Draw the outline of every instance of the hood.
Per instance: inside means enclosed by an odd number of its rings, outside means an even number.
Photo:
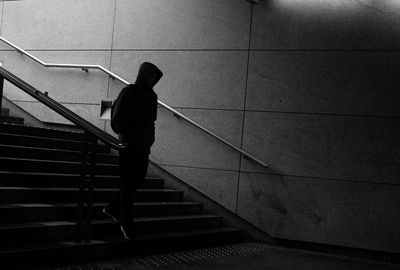
[[[148,62],[143,62],[145,63],[142,63],[139,69],[136,81],[136,84],[141,85],[147,86],[148,87],[153,88],[161,78],[163,74],[159,68],[153,64]]]

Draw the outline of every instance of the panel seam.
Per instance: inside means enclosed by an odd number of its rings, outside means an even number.
[[[250,17],[249,34],[249,38],[247,52],[247,65],[246,70],[245,89],[243,105],[243,108],[242,113],[243,111],[242,122],[242,130],[240,146],[243,150],[244,125],[245,125],[246,105],[246,103],[248,87],[248,83],[250,59],[251,45],[252,33],[253,15],[254,5],[252,2],[251,7]],[[237,184],[236,201],[235,212],[237,215],[238,211],[239,191],[239,189],[240,185],[242,160],[243,156],[241,155],[240,154],[238,172]]]

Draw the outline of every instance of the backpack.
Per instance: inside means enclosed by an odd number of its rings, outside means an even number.
[[[111,127],[114,132],[118,134],[120,134],[120,125],[121,119],[119,119],[120,117],[120,112],[118,115],[118,111],[120,107],[121,99],[121,95],[119,95],[117,99],[113,102],[111,110]]]

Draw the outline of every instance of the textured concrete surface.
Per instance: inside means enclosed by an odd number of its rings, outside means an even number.
[[[321,113],[358,115],[400,116],[400,109],[397,105],[400,98],[398,91],[400,80],[397,72],[400,61],[400,53],[396,52],[313,51],[312,51],[257,51],[251,52],[246,105],[246,110]]]
[[[158,269],[162,270],[173,269],[183,270],[190,269],[200,270],[211,269],[258,270],[262,269],[281,270],[345,270],[390,270],[399,269],[399,265],[383,262],[355,258],[344,256],[333,255],[274,247],[256,243],[246,243],[242,244],[218,247],[213,248],[156,255],[152,256],[111,261],[61,267],[53,270],[107,270],[116,269],[120,270],[137,269],[145,270],[152,269]]]
[[[238,173],[234,171],[230,171],[192,168],[183,167],[165,166],[160,166],[180,179],[182,179],[191,186],[209,197],[233,212],[236,212],[236,197],[238,185]]]
[[[31,49],[110,49],[112,41],[113,23],[115,0],[73,0],[69,1],[57,0],[48,1],[44,0],[39,0],[35,1],[13,1],[4,3],[4,10],[2,31],[2,35],[19,45],[22,48]]]
[[[199,1],[189,0],[180,0],[164,1],[150,0],[146,1],[134,0],[119,0],[116,11],[114,46],[117,49],[231,49],[246,49],[248,45],[249,34],[250,12],[251,6],[247,3],[241,0],[222,0],[218,1],[208,0]]]
[[[188,123],[178,119],[164,109],[158,109],[158,118],[156,128],[156,141],[152,148],[152,152],[151,159],[155,162],[162,165],[171,165],[193,167],[229,170],[238,170],[239,166],[239,155],[229,147]]]
[[[149,61],[156,64],[164,73],[162,80],[157,84],[155,88],[160,100],[174,107],[204,108],[227,109],[234,109],[239,110],[243,109],[245,88],[247,52],[227,51],[158,51],[144,52],[132,51],[130,52],[124,51],[113,52],[112,59],[112,71],[133,82],[135,81],[139,65],[144,61]],[[110,89],[110,96],[115,97],[121,88],[120,83],[117,83],[116,87],[112,83]]]
[[[276,0],[272,1],[263,1],[254,9],[253,20],[252,49],[283,49],[306,50],[341,50],[400,49],[399,25],[400,5],[398,1],[391,0],[387,1],[341,0],[333,0],[328,3],[323,0],[311,0],[307,1],[295,0]]]
[[[261,229],[270,233],[273,237],[320,243],[330,243],[334,245],[395,252],[400,252],[400,227],[392,225],[398,223],[398,214],[400,210],[400,204],[398,200],[400,193],[400,187],[390,185],[372,184],[344,181],[337,181],[296,177],[247,173],[241,173],[239,183],[238,214]]]
[[[196,109],[176,109],[180,112],[191,119],[204,126],[208,129],[224,139],[240,148],[242,136],[242,130],[243,112],[239,111],[228,110]]]
[[[255,112],[247,112],[244,131],[244,148],[269,163],[271,172],[285,175],[306,176],[334,179],[342,179],[383,183],[399,184],[400,170],[399,172],[400,156],[397,150],[400,144],[398,138],[400,134],[399,118],[350,117],[329,115],[291,114],[281,113]],[[252,170],[244,163],[244,170]]]

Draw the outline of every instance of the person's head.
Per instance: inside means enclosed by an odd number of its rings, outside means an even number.
[[[153,88],[161,78],[163,74],[154,64],[147,62],[143,62],[145,63],[142,63],[139,69],[136,81],[136,84],[142,85],[151,88]]]

